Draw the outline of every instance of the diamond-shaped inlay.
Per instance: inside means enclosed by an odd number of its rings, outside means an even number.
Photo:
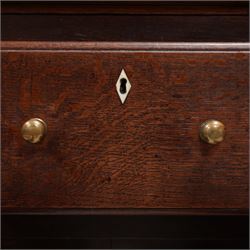
[[[122,103],[122,105],[125,101],[131,88],[131,85],[129,80],[124,70],[122,68],[122,70],[119,77],[117,82],[116,85],[116,89]]]

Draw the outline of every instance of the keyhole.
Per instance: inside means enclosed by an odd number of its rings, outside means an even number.
[[[125,78],[121,78],[120,81],[120,92],[121,94],[125,94],[127,91],[126,85],[127,81]]]

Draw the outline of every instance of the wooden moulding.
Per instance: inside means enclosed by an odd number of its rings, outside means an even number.
[[[148,14],[142,15],[104,14],[88,15],[74,14],[70,15],[66,14],[2,14],[2,41],[13,41],[68,42],[94,43],[95,42],[112,42],[116,43],[125,42],[166,43],[215,43],[249,42],[248,32],[249,30],[249,20],[247,15],[164,15],[152,15]]]
[[[26,209],[8,209],[3,208],[2,212],[7,215],[8,214],[13,214],[20,215],[24,214],[29,215],[81,215],[105,216],[107,215],[114,216],[183,216],[227,216],[235,216],[233,215],[242,216],[249,215],[249,209],[214,209],[210,208],[204,209],[161,209],[148,209],[144,208],[136,209],[111,209],[113,208],[107,209],[94,209],[96,208],[90,209],[30,209],[32,208]]]
[[[157,15],[166,14],[172,14],[177,15],[179,14],[186,15],[248,15],[248,1],[227,1],[229,2],[221,1],[216,2],[214,1],[163,1],[151,1],[145,2],[141,1],[113,2],[108,1],[104,2],[60,2],[60,4],[53,2],[44,2],[40,1],[39,3],[27,2],[17,5],[16,3],[6,2],[2,2],[2,13],[7,14],[47,14],[45,13],[54,14],[107,14],[105,13],[114,14],[153,14]]]
[[[113,50],[117,51],[121,50],[136,51],[192,51],[249,51],[250,45],[249,43],[238,43],[234,42],[230,43],[187,43],[183,42],[179,43],[139,42],[69,42],[35,41],[3,41],[1,45],[2,50],[52,50],[60,50],[64,51],[73,50]]]

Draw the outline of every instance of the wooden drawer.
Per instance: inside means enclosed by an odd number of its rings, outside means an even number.
[[[248,208],[248,75],[249,59],[248,52],[240,51],[179,51],[148,49],[134,50],[50,50],[3,50],[2,61],[3,72],[2,79],[2,193],[2,205],[4,209],[37,208]],[[210,145],[200,141],[198,132],[201,123],[209,119],[216,119],[222,121],[226,128],[225,141],[216,145]],[[48,133],[41,143],[31,144],[23,140],[20,132],[23,122],[34,117],[42,118],[48,125]],[[115,85],[122,69],[126,72],[132,86],[126,102],[122,105],[117,94]]]

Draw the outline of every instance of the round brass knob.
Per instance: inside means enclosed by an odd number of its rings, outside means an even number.
[[[45,135],[47,131],[47,127],[46,123],[42,120],[38,118],[32,118],[24,123],[21,130],[22,135],[25,140],[30,142],[31,143],[36,143],[40,142]]]
[[[219,121],[215,120],[208,120],[201,124],[200,129],[200,136],[202,140],[210,144],[216,144],[222,141],[223,141],[225,133],[225,128],[224,124]]]

